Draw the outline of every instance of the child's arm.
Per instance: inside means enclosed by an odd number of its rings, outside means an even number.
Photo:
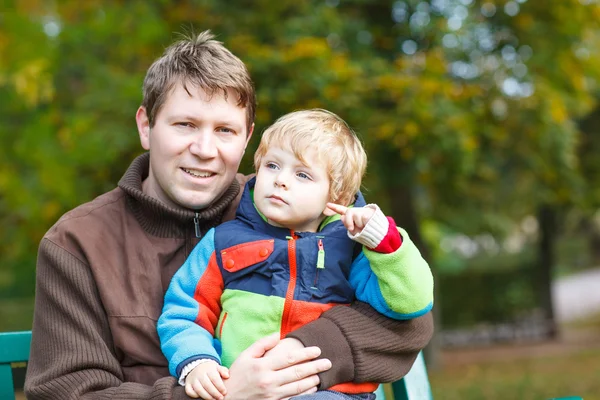
[[[196,365],[190,364],[205,359],[211,359],[220,365],[220,356],[216,348],[221,348],[218,340],[213,338],[215,330],[221,310],[220,299],[223,289],[223,282],[214,251],[214,229],[211,229],[194,249],[186,261],[173,277],[166,294],[162,313],[157,324],[158,333],[161,343],[161,348],[169,363],[169,370],[172,375],[179,378],[182,385],[186,374]]]
[[[342,216],[341,220],[347,229],[351,238],[363,245],[363,249],[353,262],[350,272],[349,281],[355,289],[357,299],[368,303],[379,312],[393,319],[411,319],[422,315],[431,310],[433,303],[433,277],[428,265],[405,231],[397,227],[391,217],[385,217],[377,205],[348,208],[328,202],[328,207]]]

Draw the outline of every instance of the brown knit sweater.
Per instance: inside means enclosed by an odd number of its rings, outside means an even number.
[[[196,213],[190,210],[175,210],[142,193],[141,185],[148,173],[149,156],[145,154],[136,159],[120,181],[117,188],[67,213],[50,229],[41,242],[38,255],[33,337],[25,387],[27,399],[188,399],[183,389],[168,373],[167,362],[161,352],[155,325],[162,309],[163,297],[172,276],[183,263],[199,239],[195,237],[195,219],[202,235],[225,219],[232,218],[241,192],[239,182],[234,182],[224,195],[209,208]],[[307,345],[320,346],[324,356],[332,360],[333,368],[320,376],[322,386],[327,387],[340,382],[391,381],[399,379],[408,371],[417,354],[428,342],[433,332],[431,314],[411,321],[394,321],[380,315],[366,304],[358,303],[350,307],[335,307],[313,322],[290,334]]]

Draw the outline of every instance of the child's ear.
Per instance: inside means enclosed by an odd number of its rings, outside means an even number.
[[[328,207],[326,206],[323,212],[324,215],[328,217],[330,217],[337,214],[337,213]]]
[[[323,212],[323,213],[326,217],[330,217],[335,215],[338,213],[326,206]],[[328,198],[328,203],[332,203],[336,204],[341,200],[339,199],[335,199],[331,197]]]

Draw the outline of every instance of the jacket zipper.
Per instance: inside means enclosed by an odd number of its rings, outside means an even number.
[[[200,238],[201,236],[200,226],[199,221],[199,214],[197,211],[193,220],[194,224],[196,238]]]
[[[296,262],[296,239],[297,237],[293,231],[291,231],[292,236],[288,238],[288,260],[290,272],[290,278],[288,284],[284,305],[280,335],[282,340],[289,331],[289,323],[291,308],[293,300],[297,277]]]
[[[318,239],[318,248],[317,261],[315,277],[312,289],[318,290],[317,285],[319,275],[319,271],[325,268],[325,252],[323,243],[322,239]]]

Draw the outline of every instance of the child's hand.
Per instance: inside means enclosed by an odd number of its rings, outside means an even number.
[[[226,394],[226,390],[223,379],[229,379],[229,372],[228,368],[221,366],[216,361],[211,360],[202,363],[195,367],[185,378],[185,391],[188,396],[192,398],[201,398],[207,400],[222,400]]]
[[[327,203],[327,208],[341,215],[341,220],[346,228],[353,236],[359,234],[376,211],[372,207],[356,207],[350,208],[333,203]]]

